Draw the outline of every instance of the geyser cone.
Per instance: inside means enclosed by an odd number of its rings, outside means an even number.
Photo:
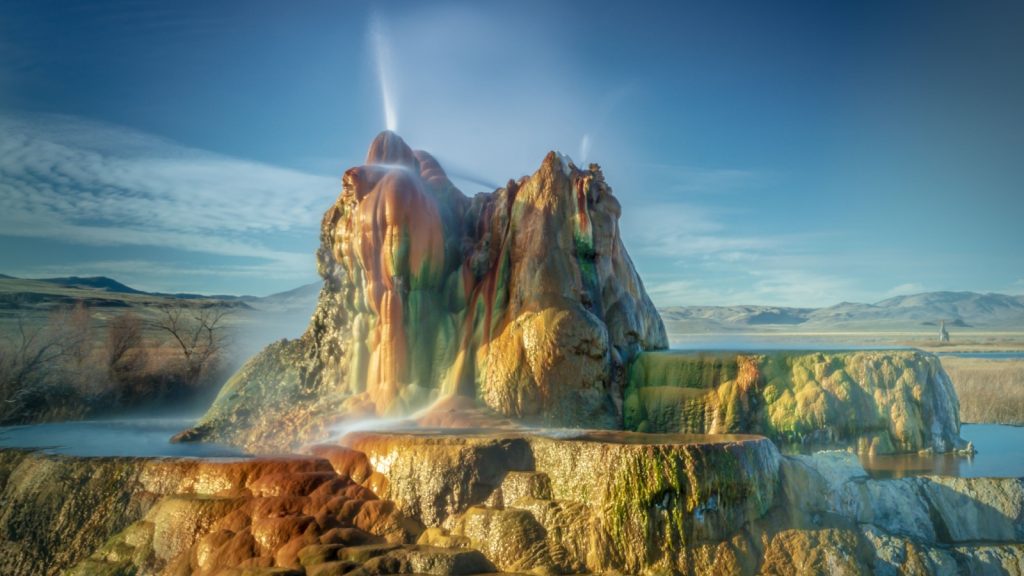
[[[220,439],[238,434],[244,444],[262,449],[292,446],[314,438],[332,423],[355,412],[406,416],[448,394],[459,394],[481,404],[499,417],[566,426],[617,428],[622,427],[622,392],[629,363],[643,350],[667,347],[664,328],[621,242],[617,226],[619,206],[597,165],[582,171],[560,155],[549,153],[537,172],[487,194],[467,198],[451,182],[438,161],[426,152],[412,150],[395,132],[384,131],[370,144],[365,165],[346,171],[341,195],[324,216],[317,267],[326,282],[309,329],[300,341],[276,344],[252,361],[229,382],[200,427]]]
[[[664,329],[623,249],[618,233],[619,206],[599,169],[580,170],[559,154],[550,153],[535,174],[489,194],[468,199],[451,184],[439,162],[426,152],[412,150],[394,132],[384,131],[370,144],[366,166],[350,171],[335,228],[332,254],[345,266],[356,305],[350,308],[361,339],[353,348],[350,365],[379,414],[408,413],[443,395],[460,394],[479,399],[502,415],[566,424],[612,427],[621,426],[621,398],[616,397],[624,367],[641,349],[665,347]]]
[[[358,324],[366,326],[366,339],[352,358],[356,371],[352,376],[356,382],[365,382],[365,390],[379,414],[403,413],[426,400],[424,392],[431,377],[439,298],[445,274],[445,232],[437,202],[420,177],[418,160],[412,150],[397,134],[386,130],[375,138],[367,154],[367,167],[350,172],[353,177],[345,179],[342,196],[344,209],[334,235],[341,240],[334,245],[333,254],[344,265],[358,297],[350,311]]]
[[[418,172],[419,166],[413,151],[400,136],[390,130],[386,130],[379,133],[372,142],[367,153],[366,165],[388,165],[405,167]]]

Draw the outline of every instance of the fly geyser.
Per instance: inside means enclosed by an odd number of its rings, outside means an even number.
[[[346,171],[340,197],[324,216],[317,264],[324,283],[317,309],[306,333],[298,340],[273,344],[253,359],[229,381],[201,423],[183,438],[217,438],[262,450],[288,447],[315,437],[342,415],[405,416],[445,395],[474,398],[496,414],[535,423],[596,428],[621,428],[626,367],[641,351],[668,347],[664,327],[624,248],[618,230],[620,206],[596,164],[582,170],[552,151],[537,172],[490,193],[467,198],[452,184],[438,162],[426,152],[413,150],[393,132],[382,132],[371,144],[365,165]]]
[[[229,381],[200,423],[179,438],[229,442],[256,452],[288,450],[328,436],[331,424],[369,417],[406,417],[436,402],[457,414],[441,419],[446,426],[455,423],[490,426],[497,420],[531,425],[699,434],[757,433],[785,442],[841,443],[865,452],[946,451],[961,447],[957,397],[934,355],[916,351],[679,354],[668,350],[664,326],[626,252],[618,231],[620,206],[596,163],[584,170],[552,151],[536,172],[489,193],[466,197],[453,185],[438,162],[426,152],[413,150],[389,130],[372,142],[365,165],[346,171],[340,196],[323,218],[317,264],[324,283],[310,326],[300,339],[275,343],[253,358]]]

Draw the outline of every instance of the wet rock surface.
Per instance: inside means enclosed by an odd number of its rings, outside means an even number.
[[[855,456],[849,452],[829,451],[807,456],[786,457],[780,470],[790,516],[800,525],[847,524],[846,532],[863,548],[860,559],[874,574],[1024,574],[1024,565],[1019,562],[1024,541],[1024,479],[1006,478],[957,478],[936,476],[882,480],[869,479]]]
[[[416,433],[357,433],[343,438],[347,446],[327,445],[310,448],[316,456],[220,461],[126,458],[79,458],[0,450],[2,573],[9,574],[478,574],[499,572],[645,574],[1020,574],[1024,535],[1024,480],[932,477],[870,480],[851,452],[822,452],[810,456],[782,457],[767,439],[749,436],[653,435],[596,431],[479,431],[462,434],[422,430]],[[429,455],[431,466],[416,466]]]
[[[423,535],[427,542],[464,542],[484,552],[500,569],[508,571],[551,570],[558,572],[595,572],[616,570],[634,573],[659,566],[680,571],[680,555],[690,543],[721,540],[767,512],[774,500],[780,456],[771,441],[751,436],[648,435],[625,432],[554,430],[513,433],[505,431],[432,431],[393,433],[351,433],[342,440],[347,446],[365,453],[374,467],[389,479],[383,493],[410,516],[445,530]]]

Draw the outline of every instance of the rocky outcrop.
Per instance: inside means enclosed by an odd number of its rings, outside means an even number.
[[[476,547],[505,572],[536,571],[543,573],[617,572],[632,573],[685,573],[695,550],[725,541],[744,526],[761,518],[775,502],[780,456],[772,443],[762,437],[738,436],[647,435],[625,432],[550,431],[457,433],[438,431],[390,433],[349,433],[342,442],[365,455],[373,469],[385,478],[380,494],[395,501],[400,510],[434,528],[422,534],[421,544]]]
[[[315,437],[329,421],[354,414],[405,415],[444,396],[458,394],[475,398],[498,414],[536,423],[618,429],[622,424],[621,403],[627,365],[642,351],[667,347],[664,328],[623,246],[618,229],[620,206],[596,164],[584,170],[552,151],[537,172],[490,193],[467,198],[453,186],[436,160],[423,151],[413,151],[395,133],[383,132],[371,145],[365,165],[346,171],[340,197],[324,216],[317,265],[325,284],[308,332],[297,341],[276,343],[254,358],[226,385],[205,418],[181,439],[217,439],[261,451],[291,447]]]
[[[0,451],[0,574],[53,574],[94,550],[110,535],[141,517],[153,505],[154,495],[125,488],[137,486],[144,467],[143,461],[123,458],[72,462],[66,459],[8,449]]]
[[[811,527],[825,524],[848,525],[840,529],[848,535],[850,545],[842,547],[831,546],[830,554],[860,550],[858,561],[871,572],[878,574],[1024,574],[1024,479],[1006,478],[960,478],[935,476],[884,480],[870,480],[853,453],[833,451],[785,458],[781,468],[782,486],[788,506],[789,523]],[[811,537],[805,529],[792,534],[791,538],[806,542]]]
[[[1024,574],[1024,479],[927,477],[880,481],[869,478],[852,452],[820,452],[810,456],[780,457],[770,443],[748,437],[696,437],[597,432],[562,437],[540,434],[480,433],[468,436],[423,432],[397,435],[361,433],[348,436],[344,441],[367,452],[339,449],[345,454],[362,454],[366,459],[340,459],[379,469],[378,488],[410,516],[432,518],[419,540],[420,544],[478,549],[501,570],[540,573],[729,574],[959,574],[963,573]],[[415,465],[429,456],[441,465],[424,469]]]
[[[1024,542],[1024,480],[1008,478],[913,477],[890,480],[875,480],[868,477],[855,456],[847,452],[829,451],[807,456],[788,457],[783,466],[783,473],[787,479],[786,488],[801,510],[836,514],[853,519],[862,524],[871,524],[889,534],[944,545],[964,545],[982,541],[990,543]]]
[[[951,383],[935,355],[913,350],[888,350],[884,351],[731,353],[643,352],[631,366],[625,396],[625,424],[628,429],[656,432],[723,433],[760,433],[782,443],[853,445],[862,452],[882,454],[930,449],[940,453],[964,446],[959,436],[959,403]]]
[[[480,574],[494,572],[676,574],[1021,574],[1024,557],[1024,480],[931,477],[876,481],[867,476],[852,453],[829,452],[783,458],[767,439],[752,437],[700,437],[603,432],[480,432],[463,436],[422,431],[402,434],[358,433],[344,439],[349,446],[325,445],[312,448],[316,456],[213,461],[48,456],[9,450],[0,452],[0,569],[5,574],[235,574],[272,575]]]
[[[195,460],[136,458],[78,458],[4,449],[0,454],[0,543],[0,574],[56,574],[99,548],[112,535],[124,531],[129,541],[136,542],[143,532],[149,540],[150,551],[165,560],[189,546],[189,542],[203,532],[212,518],[226,513],[241,504],[239,491],[268,478],[334,473],[327,462],[308,458],[255,459],[219,462]],[[120,546],[110,554],[124,554],[125,546]]]
[[[313,457],[285,457],[221,461],[127,458],[79,458],[6,450],[0,452],[0,484],[3,506],[0,510],[0,573],[17,576],[32,574],[112,575],[297,574],[391,574],[395,573],[466,574],[493,572],[495,567],[480,552],[469,549],[444,549],[413,544],[424,528],[350,478],[338,474],[327,460]]]

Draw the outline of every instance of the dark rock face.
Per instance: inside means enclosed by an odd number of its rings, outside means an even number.
[[[395,134],[385,131],[372,142],[365,165],[346,171],[340,196],[323,218],[317,268],[324,280],[318,307],[306,334],[297,341],[274,344],[249,362],[227,385],[197,428],[182,435],[186,439],[208,438],[242,444],[253,450],[282,449],[316,437],[327,424],[345,414],[406,415],[442,397],[458,394],[475,398],[500,415],[533,422],[597,428],[621,428],[625,368],[640,351],[668,347],[664,328],[623,246],[618,229],[620,206],[596,164],[584,170],[552,151],[537,172],[490,193],[468,198],[453,186],[436,160],[423,151],[413,151]]]

